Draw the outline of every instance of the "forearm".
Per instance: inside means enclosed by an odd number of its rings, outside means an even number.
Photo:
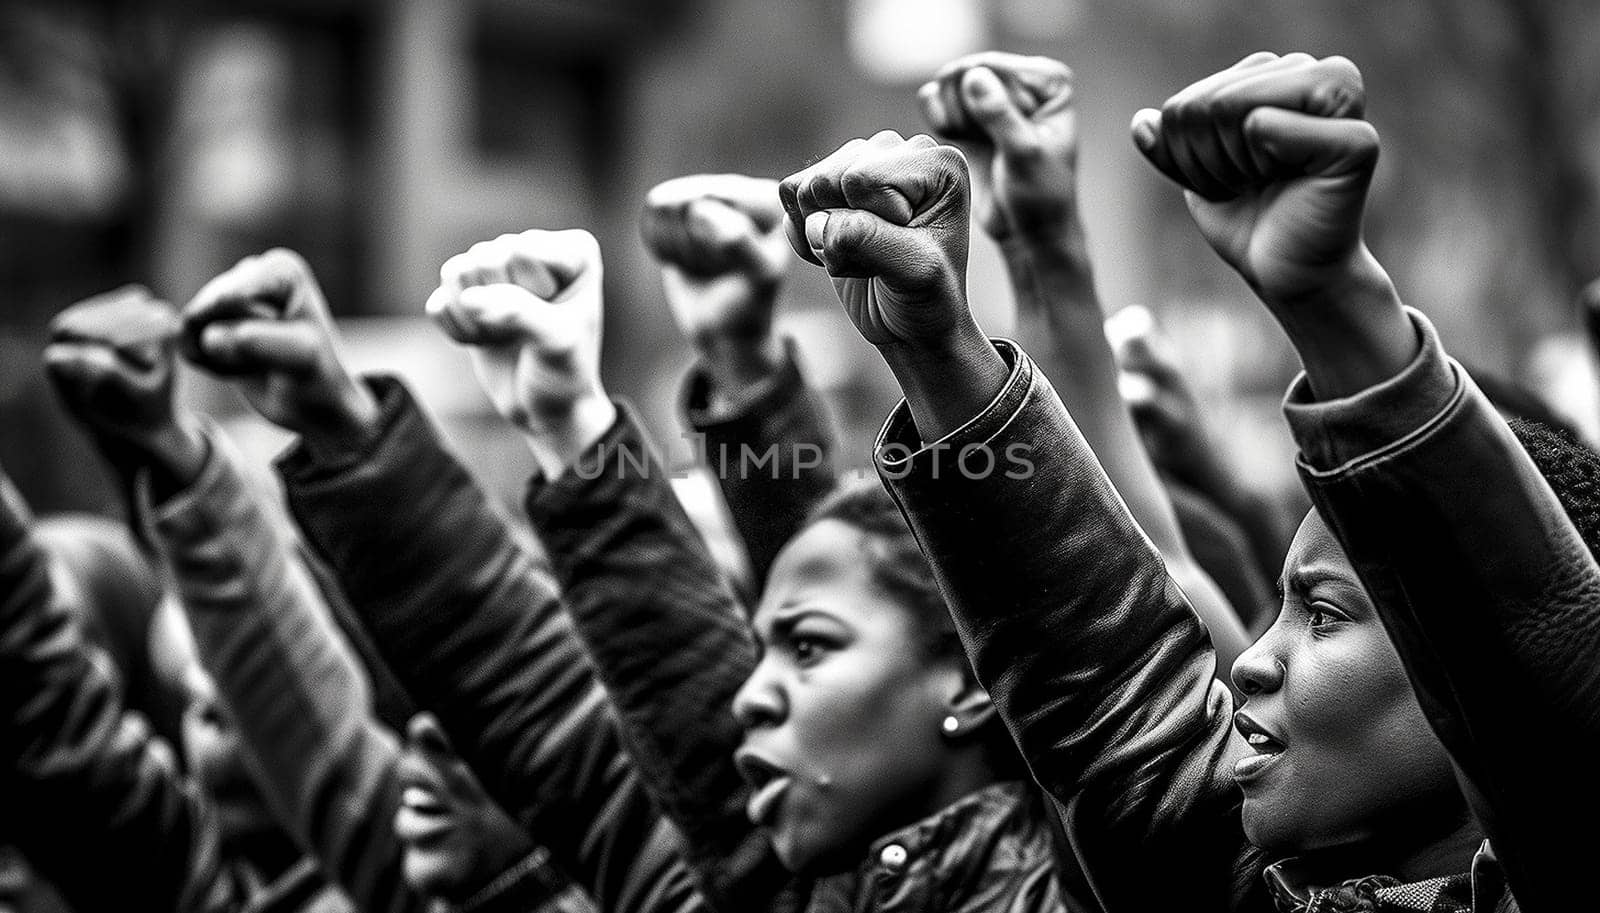
[[[926,442],[936,441],[958,430],[993,401],[1005,384],[1009,372],[1004,361],[962,305],[963,317],[947,336],[932,342],[897,343],[880,346],[880,352],[900,385],[920,440]]]
[[[1170,498],[1140,438],[1132,417],[1117,390],[1117,365],[1103,329],[1104,316],[1094,291],[1089,264],[1080,239],[1064,238],[1054,243],[1007,246],[1006,261],[1018,301],[1019,335],[1030,342],[1039,369],[1048,377],[1133,518],[1149,537],[1210,631],[1221,669],[1227,669],[1248,643],[1238,613],[1193,557],[1181,531]]]
[[[661,808],[680,827],[694,858],[714,869],[714,888],[721,897],[736,897],[740,908],[763,902],[780,887],[764,836],[750,825],[743,812],[748,791],[731,760],[742,733],[731,712],[734,696],[756,664],[756,647],[744,615],[674,493],[643,432],[626,408],[617,423],[571,472],[555,483],[530,485],[527,510],[554,564],[568,611],[625,726],[631,756]],[[737,859],[755,863],[754,870],[734,870]]]
[[[285,535],[256,502],[224,440],[212,438],[207,462],[190,488],[152,506],[153,523],[191,623],[199,653],[239,728],[258,774],[269,785],[265,796],[300,844],[363,909],[396,911],[421,908],[400,871],[403,848],[394,835],[392,822],[399,805],[399,745],[372,717],[365,679]]]
[[[878,467],[928,556],[970,660],[1040,784],[1070,813],[1067,831],[1098,890],[1113,909],[1155,909],[1199,896],[1223,901],[1231,857],[1242,844],[1229,768],[1231,700],[1215,678],[1214,654],[1198,619],[1124,506],[1047,382],[1021,354],[1000,396],[953,437],[921,450],[914,449],[903,410],[892,417],[878,446]],[[1194,865],[1178,883],[1153,883],[1125,862],[1158,847]],[[971,443],[985,447],[1003,460],[996,472],[969,475],[959,470],[958,453]]]
[[[232,908],[240,896],[220,865],[217,831],[208,806],[180,777],[171,748],[153,740],[144,721],[123,711],[109,662],[96,658],[67,609],[53,602],[46,554],[30,537],[20,503],[12,493],[0,513],[0,711],[7,722],[0,737],[0,755],[9,760],[0,777],[0,793],[7,795],[10,833],[35,866],[78,909],[126,908],[218,911]],[[10,486],[0,474],[0,490]]]
[[[690,425],[703,441],[703,463],[717,479],[734,524],[745,546],[756,588],[760,588],[778,551],[794,536],[814,508],[837,485],[836,436],[819,393],[806,385],[790,342],[780,358],[758,379],[746,379],[741,386],[729,390],[727,376],[704,359],[689,376],[683,402]]]
[[[397,382],[382,381],[383,428],[365,450],[322,465],[301,452],[282,463],[294,512],[317,551],[337,573],[352,603],[397,676],[422,705],[436,713],[451,739],[492,796],[602,905],[657,890],[677,897],[686,889],[670,861],[642,851],[656,839],[660,821],[627,757],[604,694],[558,602],[554,586]]]

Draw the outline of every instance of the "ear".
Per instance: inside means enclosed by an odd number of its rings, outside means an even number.
[[[952,680],[943,702],[945,715],[941,720],[941,728],[946,739],[953,741],[967,740],[982,730],[996,717],[997,711],[987,691],[977,683],[964,659],[960,661],[960,675]],[[950,731],[950,726],[947,720],[955,720],[954,732]]]

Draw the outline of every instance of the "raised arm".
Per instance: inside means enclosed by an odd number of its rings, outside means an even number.
[[[878,441],[878,467],[930,559],[972,663],[1038,780],[1058,803],[1074,854],[1104,910],[1129,911],[1185,907],[1234,908],[1260,886],[1250,877],[1229,769],[1238,745],[1230,739],[1231,700],[1215,676],[1214,656],[1203,627],[1042,374],[1014,345],[985,340],[967,309],[964,289],[967,219],[966,168],[960,154],[927,138],[883,133],[847,144],[832,156],[782,182],[796,251],[827,269],[858,331],[878,346],[908,395]],[[1154,851],[1179,868],[1153,880],[1137,861]]]
[[[991,52],[967,56],[947,65],[918,92],[924,114],[934,131],[957,142],[972,168],[978,224],[1000,245],[1017,300],[1019,338],[1026,340],[1036,363],[1052,383],[1134,518],[1159,550],[1170,572],[1208,627],[1224,671],[1248,643],[1238,613],[1193,556],[1165,488],[1141,442],[1131,416],[1118,392],[1116,364],[1103,330],[1104,315],[1096,293],[1078,205],[1076,182],[1078,143],[1073,73],[1063,63],[1047,58]]]
[[[599,379],[601,263],[597,244],[585,231],[534,231],[487,241],[445,263],[442,285],[430,301],[430,314],[451,337],[469,347],[490,399],[539,456],[541,475],[529,486],[528,509],[562,586],[566,607],[623,721],[631,755],[660,807],[677,823],[719,906],[744,910],[766,906],[788,879],[744,812],[747,790],[732,761],[741,733],[731,711],[733,697],[755,664],[755,644],[740,607],[674,495],[666,474],[632,413],[611,404]]]
[[[547,577],[440,438],[405,389],[392,379],[358,384],[341,365],[329,312],[304,261],[281,250],[246,261],[214,282],[184,312],[199,358],[214,370],[240,375],[245,395],[261,413],[300,434],[301,444],[280,463],[295,515],[312,545],[337,573],[354,607],[407,690],[436,715],[491,794],[604,909],[694,910],[701,900],[678,852],[679,838],[655,811],[624,751],[615,720]]]
[[[739,175],[694,175],[666,181],[649,191],[641,218],[641,233],[647,248],[661,265],[665,294],[676,322],[695,353],[696,362],[687,379],[684,401],[686,417],[702,440],[704,464],[716,477],[747,552],[755,589],[759,592],[774,557],[837,482],[834,433],[821,397],[803,381],[792,343],[774,334],[773,318],[781,286],[793,258],[783,235],[776,181]]]
[[[131,499],[160,548],[187,613],[201,659],[240,730],[271,807],[300,845],[364,910],[421,910],[424,902],[404,884],[392,821],[399,806],[398,745],[371,717],[365,684],[288,542],[255,501],[222,438],[177,409],[173,401],[174,346],[179,324],[175,308],[138,292],[125,289],[69,308],[56,318],[46,361],[69,410],[90,429],[93,440],[114,443],[102,451],[136,487]]]
[[[1183,92],[1161,110],[1142,111],[1133,124],[1135,141],[1157,167],[1185,188],[1190,210],[1207,242],[1247,281],[1285,330],[1306,368],[1285,406],[1300,449],[1300,472],[1321,514],[1343,543],[1395,641],[1424,711],[1469,785],[1467,792],[1523,910],[1565,910],[1588,902],[1583,868],[1600,846],[1582,827],[1600,807],[1591,761],[1600,749],[1600,569],[1526,452],[1461,368],[1446,357],[1429,322],[1403,307],[1390,279],[1363,242],[1362,215],[1379,150],[1377,132],[1363,117],[1365,95],[1359,71],[1348,60],[1259,54]],[[1556,734],[1550,749],[1529,754],[1517,740],[1530,731]],[[1246,150],[1243,157],[1224,154],[1223,146]]]
[[[26,508],[7,478],[0,474],[0,712],[7,723],[0,730],[0,755],[8,760],[0,775],[0,794],[5,797],[8,835],[76,910],[125,909],[222,911],[238,908],[243,888],[232,880],[220,861],[213,810],[179,774],[171,747],[153,738],[142,718],[124,712],[108,662],[84,641],[69,611],[52,600],[46,552],[30,535]]]

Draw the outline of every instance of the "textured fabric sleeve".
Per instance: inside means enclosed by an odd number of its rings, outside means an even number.
[[[623,746],[617,720],[560,603],[553,581],[441,440],[409,393],[398,382],[380,378],[371,382],[381,404],[381,431],[365,448],[317,463],[301,448],[280,462],[292,509],[310,544],[337,575],[349,600],[408,693],[437,715],[457,749],[490,793],[604,910],[691,910],[704,903],[681,853],[681,839],[655,808]]]
[[[1101,907],[1110,913],[1173,909],[1240,909],[1255,901],[1258,881],[1237,875],[1247,855],[1230,768],[1240,749],[1231,737],[1231,697],[1214,676],[1214,657],[1203,625],[1165,569],[1160,556],[1132,518],[1049,384],[1014,344],[996,342],[1013,369],[1002,391],[983,412],[945,438],[924,446],[904,402],[893,412],[877,443],[877,466],[929,558],[979,680],[989,692],[1037,780],[1058,803],[1069,841]],[[1152,878],[1145,860],[1161,858],[1162,877]]]
[[[1350,398],[1317,403],[1302,377],[1291,389],[1285,409],[1300,450],[1300,474],[1319,511],[1340,539],[1394,639],[1425,712],[1469,784],[1469,795],[1520,904],[1525,911],[1578,909],[1593,902],[1586,866],[1600,853],[1600,840],[1583,827],[1600,813],[1600,782],[1593,776],[1600,740],[1600,569],[1532,460],[1468,375],[1446,356],[1428,320],[1412,311],[1421,342],[1419,354],[1400,375]]]

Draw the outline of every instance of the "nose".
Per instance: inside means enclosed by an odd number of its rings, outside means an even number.
[[[743,729],[748,730],[780,724],[786,713],[787,705],[785,696],[774,672],[770,667],[769,658],[764,657],[758,664],[736,694],[733,701],[733,712],[736,720]]]
[[[1249,696],[1276,691],[1282,686],[1285,673],[1285,667],[1274,647],[1276,642],[1274,626],[1237,658],[1231,670],[1231,679],[1240,693]]]

